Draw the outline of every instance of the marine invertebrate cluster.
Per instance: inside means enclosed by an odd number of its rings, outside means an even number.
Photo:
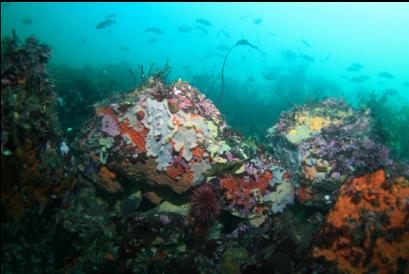
[[[2,39],[1,82],[1,89],[8,87],[16,88],[17,87],[29,87],[30,89],[45,90],[50,87],[46,67],[51,55],[51,48],[46,45],[39,42],[36,38],[32,36],[26,39],[24,44],[20,42],[14,30],[12,37],[6,37]]]
[[[10,273],[27,272],[50,272],[56,271],[56,262],[48,261],[54,252],[52,248],[54,237],[58,232],[53,231],[50,224],[55,222],[56,209],[69,194],[76,182],[83,183],[82,179],[77,177],[71,161],[70,144],[64,140],[58,119],[58,113],[56,107],[56,98],[49,80],[46,68],[52,49],[32,36],[21,42],[13,31],[13,37],[2,37],[1,56],[1,190],[2,223],[1,228],[2,239],[1,262],[1,271]]]
[[[270,212],[275,213],[282,212],[287,205],[293,203],[294,195],[294,190],[292,185],[285,176],[286,173],[275,172],[277,167],[272,165],[260,166],[261,162],[254,161],[246,164],[246,168],[236,174],[224,177],[220,181],[220,185],[225,191],[224,195],[227,201],[227,206],[233,213],[242,217],[252,217]]]
[[[381,273],[398,273],[402,271],[399,262],[409,257],[408,207],[409,187],[409,179],[398,177],[387,181],[385,171],[383,169],[352,180],[343,185],[338,199],[317,239],[312,255],[317,259],[319,258],[336,265],[339,271],[351,273],[364,273],[370,271],[377,271]]]
[[[32,211],[42,212],[49,205],[51,193],[57,198],[62,196],[62,191],[68,187],[71,182],[70,173],[71,166],[64,162],[65,159],[70,159],[69,148],[63,139],[57,118],[58,114],[55,105],[55,95],[50,84],[46,67],[51,54],[51,47],[39,42],[35,37],[30,37],[23,41],[19,40],[14,31],[12,37],[2,37],[1,64],[1,178],[2,205],[5,215],[11,220],[16,217],[23,217],[25,213]]]
[[[96,109],[96,116],[91,122],[84,133],[85,138],[80,142],[82,149],[93,151],[93,157],[98,159],[103,165],[114,165],[116,170],[122,170],[129,176],[139,178],[141,174],[153,184],[170,186],[172,190],[179,193],[183,192],[202,181],[206,172],[210,171],[213,165],[228,163],[227,152],[231,159],[233,154],[237,154],[228,143],[225,136],[227,127],[218,111],[211,101],[187,83],[179,80],[173,86],[167,87],[155,82],[150,87],[138,92],[131,93],[101,104]],[[101,145],[100,140],[111,138],[112,145]],[[239,160],[240,155],[234,157]],[[151,165],[154,160],[155,166]]]
[[[265,207],[259,206],[256,207],[258,199],[261,203],[260,192],[265,190],[268,186],[268,182],[264,181],[253,181],[247,180],[243,178],[236,178],[232,176],[221,179],[221,184],[222,188],[226,189],[225,195],[226,199],[230,202],[230,207],[235,207],[242,208],[243,214],[248,214],[252,212],[253,206],[257,213],[261,213]]]
[[[292,170],[294,174],[294,184],[298,185],[298,196],[300,201],[304,203],[325,206],[334,202],[333,196],[345,179],[351,176],[359,176],[366,172],[375,170],[390,163],[387,149],[372,140],[370,136],[371,121],[367,113],[356,112],[344,103],[329,99],[320,103],[300,107],[283,114],[278,124],[269,130],[268,136],[273,140],[271,146],[277,158],[283,160],[286,164],[287,169]]]
[[[123,189],[114,177],[103,171],[114,170],[122,174],[127,178],[138,180],[142,177],[148,186],[147,192],[151,193],[146,197],[151,197],[157,186],[167,186],[174,192],[182,194],[194,186],[202,184],[216,177],[222,193],[217,197],[224,197],[227,209],[243,217],[253,216],[269,212],[277,213],[293,202],[294,192],[293,187],[283,173],[278,173],[273,180],[273,166],[270,158],[259,153],[256,146],[250,146],[245,142],[227,126],[216,107],[201,93],[186,82],[179,81],[168,87],[156,82],[143,90],[118,97],[97,106],[96,115],[84,132],[84,138],[80,142],[84,150],[104,165],[97,176],[91,176],[101,186],[111,192]],[[193,214],[200,223],[209,223],[218,213],[219,209],[211,204],[197,202],[200,197],[211,197],[212,190],[205,186],[202,192],[200,187],[195,191],[193,207]],[[161,201],[161,194],[156,192],[155,201]],[[85,162],[84,167],[90,165]]]
[[[273,128],[269,129],[269,136],[273,135],[278,132],[286,137],[287,141],[295,145],[299,144],[303,141],[319,134],[324,129],[330,126],[338,126],[342,124],[353,116],[353,111],[344,102],[331,99],[326,99],[328,100],[315,104],[296,108],[293,110],[287,111],[282,113],[278,122]]]

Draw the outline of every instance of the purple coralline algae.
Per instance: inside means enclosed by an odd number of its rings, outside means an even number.
[[[389,164],[388,150],[382,145],[371,139],[371,121],[368,113],[355,111],[343,102],[329,99],[320,103],[298,107],[282,114],[278,123],[268,131],[267,135],[271,141],[271,148],[276,157],[284,162],[286,168],[292,172],[292,181],[298,187],[297,196],[301,202],[311,205],[326,206],[335,200],[332,198],[346,178],[363,175],[368,172]]]

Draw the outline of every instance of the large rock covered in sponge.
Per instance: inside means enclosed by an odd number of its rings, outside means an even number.
[[[292,171],[291,178],[298,187],[298,197],[301,202],[311,205],[324,206],[332,204],[334,195],[346,178],[353,176],[359,176],[369,171],[375,170],[388,164],[388,150],[371,139],[371,121],[368,113],[355,111],[343,102],[332,99],[328,99],[319,103],[311,104],[295,108],[282,114],[277,124],[269,130],[267,135],[270,140],[271,147],[274,155],[284,163],[286,168]]]
[[[116,193],[127,189],[129,185],[139,185],[147,197],[152,197],[152,192],[164,198],[173,193],[182,194],[197,185],[204,183],[212,184],[223,199],[225,208],[242,217],[251,217],[269,212],[279,213],[289,204],[293,202],[294,192],[286,174],[271,157],[264,154],[253,144],[245,141],[230,129],[213,103],[187,82],[179,81],[172,85],[166,86],[159,82],[154,82],[149,86],[119,97],[107,100],[97,105],[95,114],[83,131],[83,136],[78,142],[78,146],[81,151],[80,168],[84,174],[109,193]],[[157,204],[162,199],[155,199]]]
[[[326,222],[318,236],[313,248],[313,256],[316,260],[316,273],[321,273],[320,269],[327,269],[332,265],[336,267],[340,273],[367,273],[371,272],[382,273],[405,273],[409,256],[409,212],[408,208],[409,182],[407,178],[399,177],[388,180],[384,170],[380,170],[349,181],[342,186],[339,197]]]
[[[239,161],[245,160],[245,153],[240,146],[240,138],[231,131],[222,118],[220,113],[210,100],[186,82],[179,81],[170,86],[165,86],[159,82],[154,82],[148,87],[101,103],[96,106],[96,115],[85,128],[83,137],[79,142],[80,149],[87,152],[87,159],[81,162],[84,173],[97,180],[106,190],[119,190],[114,173],[129,179],[142,179],[154,186],[167,186],[177,193],[182,193],[203,180],[206,174],[210,172],[215,165],[224,165],[232,159]],[[98,174],[109,174],[110,178],[98,179]],[[105,172],[97,172],[103,168]]]

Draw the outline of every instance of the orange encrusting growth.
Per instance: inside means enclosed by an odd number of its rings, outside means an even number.
[[[178,128],[182,126],[183,126],[183,121],[179,118],[177,116],[173,115],[172,118],[172,120],[176,128]]]
[[[348,182],[342,188],[338,199],[334,208],[329,215],[325,225],[318,237],[323,240],[313,248],[313,254],[314,258],[324,257],[327,261],[335,263],[339,270],[349,273],[365,273],[372,269],[376,269],[381,273],[396,273],[398,269],[398,258],[409,259],[409,229],[408,208],[409,186],[408,180],[400,177],[391,183],[387,182],[384,170],[375,172]],[[362,234],[362,240],[355,239]]]
[[[301,203],[305,203],[310,200],[311,200],[313,196],[311,188],[310,188],[306,186],[300,186],[299,193],[298,192],[299,199]]]
[[[122,137],[127,135],[130,138],[132,142],[140,152],[146,152],[146,147],[145,147],[147,135],[150,129],[144,128],[140,131],[136,131],[133,127],[132,128],[127,120],[123,122],[119,125]]]
[[[139,152],[145,152],[147,151],[145,146],[146,142],[147,135],[149,131],[149,129],[145,127],[140,131],[135,130],[130,124],[128,120],[126,120],[120,123],[118,118],[115,114],[112,108],[105,106],[97,109],[97,115],[101,116],[104,115],[108,115],[112,117],[116,122],[118,125],[119,123],[119,128],[121,132],[121,136],[123,137],[128,136]]]
[[[197,160],[201,160],[203,157],[203,155],[205,151],[204,149],[198,146],[196,147],[192,150],[193,157],[194,156]]]
[[[111,193],[114,193],[118,191],[122,190],[122,188],[120,184],[116,181],[116,177],[117,177],[115,173],[109,170],[106,166],[102,166],[99,171],[99,175],[101,178],[101,182],[104,189]]]
[[[170,178],[176,180],[178,180],[179,177],[183,175],[185,171],[183,167],[181,165],[177,164],[172,164],[174,165],[170,165],[167,169],[167,173]]]
[[[250,201],[250,200],[254,195],[255,190],[262,192],[266,190],[269,184],[273,177],[271,171],[266,171],[256,180],[230,176],[223,178],[220,183],[222,187],[226,190],[225,194],[226,200],[234,202],[237,206],[241,206],[248,209],[254,209],[254,211],[259,212],[260,210],[257,206],[253,206]]]
[[[113,112],[112,108],[105,106],[103,107],[101,107],[96,110],[96,112],[98,116],[107,115],[114,116],[114,112]]]

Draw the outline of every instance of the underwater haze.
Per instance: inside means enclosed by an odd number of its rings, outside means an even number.
[[[1,2],[1,204],[2,216],[1,273],[212,273],[228,274],[253,273],[409,273],[409,3],[116,3],[35,3]]]
[[[409,5],[404,3],[190,3],[22,3],[2,2],[1,33],[3,38],[14,29],[22,39],[33,34],[53,48],[53,56],[51,63],[79,67],[86,65],[101,66],[126,62],[135,67],[139,64],[164,64],[168,59],[172,68],[169,80],[186,79],[211,95],[220,83],[220,72],[227,49],[240,39],[246,39],[260,48],[266,54],[262,54],[247,47],[237,47],[230,56],[225,69],[226,81],[232,80],[254,92],[253,96],[260,97],[262,101],[275,100],[276,96],[280,97],[280,91],[272,92],[279,81],[288,81],[290,86],[314,89],[318,94],[322,88],[337,96],[341,95],[354,105],[359,94],[366,90],[380,93],[386,90],[393,90],[398,93],[392,99],[397,104],[407,103],[409,99],[409,55],[407,51],[409,36],[407,29],[409,22]],[[240,90],[227,84],[225,89],[233,96],[243,96]],[[95,27],[108,18],[115,23],[102,28]],[[287,103],[302,103],[304,95],[300,95]],[[212,25],[206,26],[197,22],[203,18]]]
[[[219,74],[225,53],[221,48],[232,46],[237,40],[244,38],[255,44],[267,54],[262,56],[246,48],[238,49],[231,57],[226,69],[226,77],[242,80],[252,77],[263,86],[269,84],[263,77],[263,73],[287,68],[292,65],[308,65],[308,76],[316,78],[322,77],[335,81],[348,93],[361,86],[370,89],[392,88],[407,92],[403,86],[409,79],[407,47],[409,43],[407,28],[409,24],[409,7],[407,3],[207,3],[21,3],[3,2],[1,12],[1,36],[10,35],[12,28],[23,38],[33,34],[52,47],[54,51],[52,62],[74,66],[111,64],[121,62],[135,64],[155,62],[164,63],[169,58],[173,68],[172,73],[173,78],[189,79],[196,74]],[[102,29],[96,29],[96,25],[110,15],[114,17],[115,24]],[[362,70],[353,73],[345,69],[353,63],[363,64]],[[284,58],[282,50],[288,50],[300,57],[295,60]],[[350,77],[368,76],[365,83],[350,82]],[[150,26],[163,30],[162,35],[146,31]],[[197,23],[198,17],[207,20],[213,25],[204,26]],[[392,73],[393,79],[378,77],[379,72]],[[187,32],[177,31],[180,26],[186,27]],[[33,20],[30,25],[24,24],[25,19]],[[304,59],[299,55],[305,55],[313,59]],[[120,50],[127,46],[127,51]]]

